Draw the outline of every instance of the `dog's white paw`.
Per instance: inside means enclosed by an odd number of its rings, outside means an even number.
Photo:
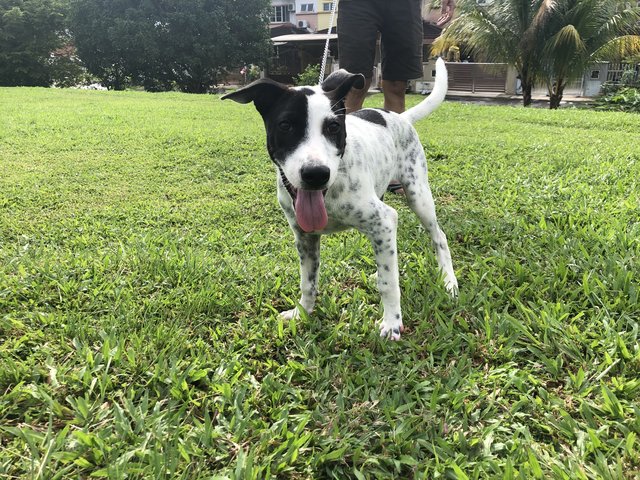
[[[387,322],[383,320],[380,325],[380,335],[381,337],[390,339],[392,341],[397,341],[401,339],[401,334],[404,330],[404,327],[401,321],[399,322]]]
[[[279,316],[285,320],[297,319],[300,317],[300,313],[298,308],[296,308],[289,310],[281,312],[280,312]]]
[[[445,279],[445,287],[449,295],[454,299],[458,297],[459,290],[457,281],[454,277],[453,279]]]

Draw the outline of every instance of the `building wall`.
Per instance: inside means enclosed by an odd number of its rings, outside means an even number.
[[[603,83],[607,80],[607,76],[609,64],[607,63],[596,63],[588,68],[584,76],[583,91],[583,95],[587,97],[594,97],[599,94]]]
[[[295,25],[299,28],[306,28],[311,32],[317,31],[317,4],[316,0],[295,0]]]
[[[329,28],[331,17],[331,10],[332,0],[317,0],[318,22],[318,26],[317,30],[321,31],[326,30]],[[336,4],[336,13],[334,17],[333,30],[335,32],[337,22],[339,7],[339,1],[337,6]]]
[[[290,22],[295,16],[295,4],[293,0],[271,0],[272,8],[277,9],[280,14],[273,23],[285,23]]]
[[[272,7],[278,7],[279,11],[286,11],[286,15],[278,15],[278,23],[290,23],[299,28],[307,28],[311,33],[321,31],[329,28],[331,16],[331,10],[332,0],[271,0]],[[335,31],[337,20],[337,5],[336,8],[336,14],[334,19],[333,30]]]

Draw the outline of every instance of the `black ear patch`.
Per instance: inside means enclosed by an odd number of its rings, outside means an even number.
[[[322,89],[331,99],[333,104],[343,100],[352,88],[360,89],[364,87],[365,83],[365,77],[361,74],[352,74],[343,69],[340,69],[327,77],[321,84]]]
[[[248,103],[253,102],[264,122],[267,139],[267,150],[272,160],[279,165],[285,162],[287,158],[305,138],[308,122],[308,96],[316,93],[311,89],[298,90],[268,79],[261,79],[243,88],[225,95],[221,99],[230,99],[240,103]]]
[[[347,92],[352,88],[360,89],[364,87],[365,83],[365,77],[361,74],[353,74],[343,69],[341,69],[329,75],[321,84],[323,91],[328,92],[338,89],[346,88]]]
[[[287,86],[275,81],[268,79],[260,79],[242,88],[230,93],[221,96],[221,100],[230,99],[243,104],[253,102],[259,113],[264,117],[268,114],[272,106],[278,101],[282,94],[290,90]]]

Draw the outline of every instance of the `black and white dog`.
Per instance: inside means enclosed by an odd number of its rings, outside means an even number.
[[[421,103],[401,114],[379,109],[364,109],[345,116],[344,98],[352,87],[361,88],[364,84],[364,77],[341,70],[329,75],[321,86],[292,88],[267,79],[260,80],[222,97],[242,103],[253,102],[264,120],[268,153],[276,166],[278,199],[293,232],[300,259],[301,287],[300,307],[309,313],[313,310],[316,298],[319,266],[320,236],[353,227],[366,235],[373,245],[378,270],[377,281],[385,313],[379,327],[382,336],[398,340],[403,329],[396,241],[397,212],[381,200],[390,181],[395,178],[402,184],[408,203],[430,234],[447,290],[454,296],[458,290],[446,237],[437,223],[434,203],[428,182],[426,160],[422,145],[412,124],[435,110],[444,100],[447,89],[447,70],[440,58],[436,65],[436,78],[433,92]],[[286,319],[298,315],[298,308],[281,313]]]

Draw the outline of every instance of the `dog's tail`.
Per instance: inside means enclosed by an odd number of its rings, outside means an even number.
[[[422,102],[406,111],[400,115],[405,118],[413,124],[417,121],[431,114],[444,100],[448,89],[448,85],[447,70],[444,62],[442,58],[438,58],[436,62],[436,76],[433,90]]]

